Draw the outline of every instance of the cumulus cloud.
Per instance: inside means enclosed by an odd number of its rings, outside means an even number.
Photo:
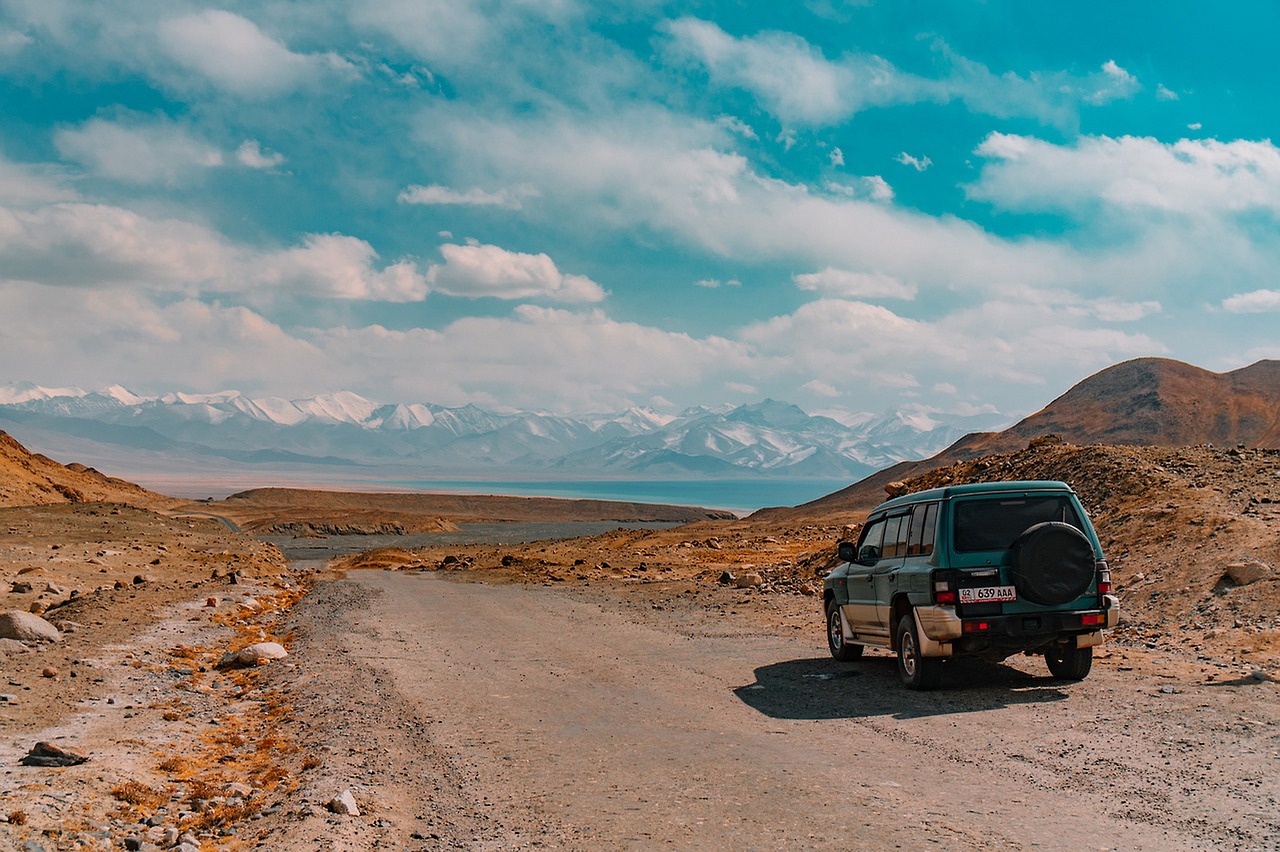
[[[426,205],[490,206],[511,209],[520,209],[522,205],[521,196],[530,194],[530,190],[514,191],[504,189],[496,192],[490,192],[477,188],[461,191],[438,185],[411,185],[402,190],[397,200],[403,203]]]
[[[429,290],[427,279],[410,260],[395,262],[379,269],[376,264],[379,255],[368,242],[354,237],[338,234],[313,234],[305,237],[303,245],[264,256],[258,262],[260,269],[254,276],[257,280],[308,296],[393,302],[417,301],[425,298]]]
[[[829,153],[829,160],[832,167],[839,167],[844,165],[845,161],[843,153],[841,149],[835,146]]]
[[[977,183],[968,188],[970,197],[990,201],[1010,210],[1090,210],[1098,202],[1122,208],[1156,210],[1192,216],[1201,216],[1253,210],[1280,212],[1280,150],[1269,141],[1180,140],[1171,144],[1143,137],[1082,137],[1070,145],[1058,145],[1031,137],[993,133],[976,150],[988,160]]]
[[[283,154],[271,151],[264,151],[258,141],[250,139],[243,142],[236,151],[236,161],[246,167],[256,169],[271,169],[283,164],[286,159]]]
[[[223,155],[219,149],[192,135],[186,128],[164,119],[158,120],[131,117],[120,122],[97,118],[88,121],[78,127],[62,129],[54,135],[54,144],[63,157],[80,163],[94,173],[113,180],[139,184],[180,184],[198,177],[209,169],[223,165]]]
[[[433,289],[444,294],[471,298],[490,297],[506,299],[548,298],[564,302],[595,302],[605,299],[605,292],[600,286],[585,276],[561,273],[549,256],[509,251],[493,245],[446,245],[440,247],[445,263],[430,268],[427,276]]]
[[[352,74],[354,70],[350,63],[334,54],[307,55],[294,52],[279,40],[266,34],[253,22],[239,15],[221,10],[209,9],[204,11],[164,20],[156,28],[162,50],[174,61],[199,74],[217,88],[245,97],[272,97],[311,83],[316,78],[333,72]]]
[[[1094,105],[1102,105],[1115,100],[1131,98],[1142,87],[1136,78],[1112,60],[1108,60],[1103,65],[1100,72],[1091,78],[1091,85],[1083,96],[1085,101]]]
[[[891,276],[880,273],[857,272],[828,267],[818,272],[794,275],[792,280],[800,289],[835,297],[861,299],[882,298],[913,299],[916,294],[916,288]]]
[[[1263,289],[1231,296],[1223,301],[1222,308],[1226,311],[1232,313],[1258,313],[1280,311],[1280,290]]]
[[[1158,84],[1156,92],[1156,99],[1162,101],[1174,101],[1179,100],[1179,95],[1174,91],[1161,84]]]

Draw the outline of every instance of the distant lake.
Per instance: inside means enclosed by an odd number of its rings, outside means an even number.
[[[446,480],[396,481],[395,488],[417,491],[516,496],[538,496],[681,505],[726,510],[743,516],[764,507],[792,506],[811,501],[851,485],[850,480],[774,478],[767,479],[521,481],[517,480]]]

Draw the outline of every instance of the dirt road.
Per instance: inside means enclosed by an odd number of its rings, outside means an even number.
[[[780,597],[763,613],[729,597],[722,605],[638,605],[619,588],[552,587],[461,582],[430,573],[354,572],[345,580],[320,581],[296,613],[296,668],[280,672],[310,727],[301,733],[323,761],[300,794],[319,803],[350,787],[363,808],[362,817],[337,817],[315,808],[265,826],[264,842],[277,848],[495,848],[1218,849],[1280,848],[1280,713],[1275,682],[1226,676],[1210,666],[1113,650],[1081,684],[1052,681],[1037,658],[1001,665],[953,664],[936,694],[901,690],[888,655],[842,665],[827,658],[812,598]]]

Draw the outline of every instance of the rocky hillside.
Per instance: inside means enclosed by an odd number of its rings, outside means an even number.
[[[106,476],[91,468],[77,464],[63,465],[44,456],[31,453],[5,432],[0,431],[0,507],[42,505],[99,501],[125,503],[139,507],[156,508],[169,507],[180,502],[119,479]]]
[[[1174,360],[1144,357],[1112,366],[1080,382],[1040,411],[999,433],[972,433],[928,460],[898,463],[830,495],[792,509],[766,510],[760,517],[835,520],[855,512],[866,511],[884,499],[884,485],[922,475],[931,470],[981,456],[1018,450],[1038,436],[1053,434],[1074,445],[1100,444],[1163,447],[1187,447],[1205,444],[1220,447],[1280,448],[1280,361],[1264,360],[1238,370],[1218,374]]]

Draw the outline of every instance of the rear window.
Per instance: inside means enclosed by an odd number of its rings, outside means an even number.
[[[1084,527],[1070,499],[1065,496],[1046,496],[1048,497],[994,498],[957,501],[954,506],[954,548],[958,552],[1005,550],[1029,527],[1047,521],[1065,522],[1083,531]]]

